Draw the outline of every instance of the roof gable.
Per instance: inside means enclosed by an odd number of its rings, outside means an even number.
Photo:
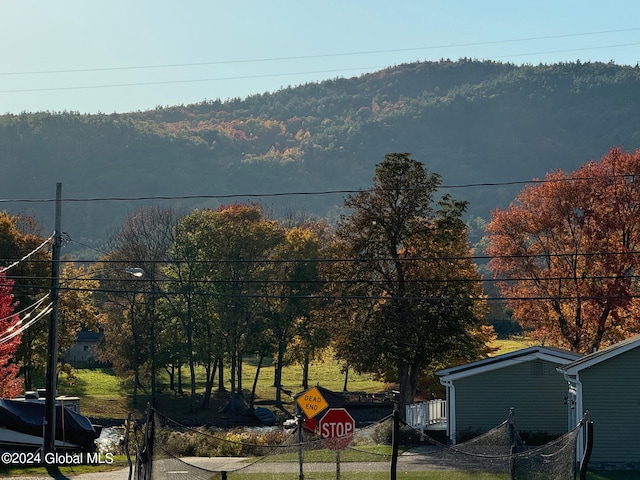
[[[569,375],[573,375],[584,369],[585,369],[619,355],[635,348],[640,347],[640,334],[612,345],[604,349],[587,355],[570,363],[557,368],[557,370]]]
[[[441,381],[446,380],[450,381],[471,376],[480,374],[521,363],[536,360],[543,360],[561,365],[577,360],[582,356],[576,353],[553,347],[533,346],[522,349],[491,357],[466,364],[437,371],[436,374],[441,377]]]

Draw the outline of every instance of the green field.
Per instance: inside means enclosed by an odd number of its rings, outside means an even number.
[[[132,405],[131,386],[126,386],[115,377],[110,369],[99,368],[97,369],[80,369],[76,371],[76,377],[72,386],[64,380],[60,381],[59,390],[61,394],[81,397],[82,410],[85,415],[95,418],[126,418],[130,411],[140,418],[149,399],[148,392],[140,391],[137,405]],[[310,366],[309,379],[309,386],[320,385],[330,390],[341,392],[344,386],[345,376],[339,364],[329,358],[323,362],[316,362]],[[183,368],[183,395],[178,395],[168,389],[169,379],[165,371],[159,371],[158,383],[160,392],[159,405],[162,410],[187,413],[190,409],[188,395],[190,388],[188,370]],[[268,363],[261,368],[256,391],[256,403],[267,405],[274,402],[276,392],[273,386],[274,368],[272,364]],[[347,390],[353,392],[378,392],[391,389],[393,385],[387,385],[367,374],[359,375],[351,371],[348,374]],[[302,391],[302,367],[295,365],[283,368],[282,387],[293,395]],[[248,358],[243,365],[243,388],[248,394],[253,384],[258,359]],[[531,344],[525,339],[496,340],[495,345],[500,347],[496,354],[505,353]],[[198,401],[204,392],[203,373],[199,368],[196,374]],[[284,404],[293,407],[293,397],[284,393],[282,397]],[[218,403],[222,399],[214,398],[210,411],[217,412]],[[225,377],[228,381],[229,374],[225,371]],[[231,388],[227,380],[226,389]],[[199,416],[208,414],[200,411]]]
[[[59,394],[81,397],[82,413],[93,418],[124,419],[131,412],[138,418],[142,417],[145,407],[150,399],[148,392],[140,391],[137,404],[132,404],[131,388],[118,380],[108,368],[78,369],[72,385],[62,379],[59,385]],[[170,411],[190,416],[189,397],[190,386],[188,372],[183,370],[183,394],[179,395],[168,389],[169,379],[165,371],[159,372],[158,382],[159,394],[158,403],[160,411]],[[345,374],[341,372],[340,366],[334,361],[325,361],[311,365],[309,381],[310,387],[318,384],[332,391],[343,391]],[[273,386],[274,374],[274,367],[269,364],[261,368],[256,391],[256,403],[266,405],[274,403],[276,391]],[[302,368],[297,365],[283,368],[283,389],[291,392],[291,396],[282,392],[282,401],[293,409],[293,395],[302,391]],[[385,389],[385,384],[374,379],[369,375],[359,375],[349,371],[347,389],[353,392],[378,392]],[[256,372],[257,359],[247,359],[243,366],[243,388],[248,398]],[[225,395],[214,395],[210,409],[206,411],[199,411],[195,415],[206,418],[208,414],[215,415]],[[204,391],[203,372],[198,369],[196,376],[197,398],[200,402]],[[230,382],[226,381],[226,390],[230,388]],[[228,381],[228,371],[224,376]]]

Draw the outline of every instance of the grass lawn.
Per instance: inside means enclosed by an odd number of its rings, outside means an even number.
[[[77,396],[81,398],[81,410],[83,414],[95,419],[126,419],[129,413],[133,413],[135,418],[143,418],[146,405],[150,399],[148,392],[139,391],[137,404],[132,404],[131,387],[125,387],[109,368],[76,369],[76,377],[72,386],[64,380],[60,381],[58,389],[61,395]],[[161,392],[158,396],[158,403],[161,411],[182,412],[187,416],[190,409],[188,392],[190,391],[188,369],[182,369],[184,395],[178,395],[168,389],[169,378],[166,372],[158,371],[158,387]],[[332,391],[343,391],[345,375],[335,361],[316,362],[310,366],[309,386],[319,384]],[[271,362],[265,362],[261,369],[256,390],[256,404],[274,404],[276,390],[273,384],[275,369]],[[377,392],[385,389],[385,384],[374,379],[369,375],[360,375],[348,372],[348,391]],[[290,366],[283,369],[283,389],[289,391],[294,395],[302,391],[302,368],[298,366]],[[243,389],[249,392],[252,387],[257,368],[258,359],[250,358],[243,363]],[[200,411],[193,415],[206,419],[207,415],[215,415],[223,399],[215,397],[212,401],[209,411]],[[199,368],[196,371],[196,384],[198,400],[201,400],[204,391],[203,370]],[[293,409],[294,405],[293,397],[283,393],[282,399],[286,406]],[[226,388],[231,389],[228,380],[229,372],[225,370]]]
[[[143,415],[145,407],[149,399],[148,392],[140,391],[137,405],[132,404],[131,387],[125,387],[109,368],[97,368],[76,370],[75,384],[70,385],[63,379],[58,386],[61,394],[81,397],[81,407],[84,414],[93,418],[125,419],[130,412],[140,419]],[[330,390],[339,392],[343,390],[345,379],[345,374],[337,363],[330,358],[325,361],[313,363],[310,367],[309,386],[318,384]],[[160,405],[171,411],[177,412],[190,410],[187,395],[179,396],[168,390],[169,378],[165,371],[159,370],[158,383],[161,393],[159,397]],[[275,369],[271,361],[265,361],[260,371],[256,392],[256,403],[261,404],[273,403],[276,393],[273,384]],[[367,374],[359,375],[351,371],[348,374],[347,390],[353,392],[380,392],[391,387]],[[284,390],[291,391],[293,395],[302,391],[302,367],[295,365],[284,368],[282,382]],[[253,384],[258,362],[258,358],[247,358],[243,367],[243,387],[245,391],[250,390]],[[507,340],[497,340],[494,345],[500,347],[496,354],[505,353],[531,344],[525,339],[516,338]],[[199,367],[196,372],[196,387],[199,397],[204,391],[203,370]],[[190,388],[188,371],[185,367],[183,371],[183,391],[187,394]],[[283,393],[283,402],[293,408],[293,397]],[[217,402],[213,401],[212,410],[216,407]],[[226,389],[231,388],[227,380]],[[229,372],[224,373],[228,380]]]

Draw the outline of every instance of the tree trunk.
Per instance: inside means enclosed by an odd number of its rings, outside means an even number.
[[[275,407],[282,409],[283,408],[281,391],[282,387],[282,368],[285,348],[281,342],[279,342],[277,356],[277,360],[275,374],[275,386],[276,390],[275,399]]]
[[[243,396],[242,373],[242,365],[243,357],[240,353],[237,356],[237,370],[236,368],[237,376],[237,389],[236,393],[241,397]]]
[[[209,360],[205,366],[206,375],[205,384],[205,391],[201,406],[202,409],[208,408],[210,401],[211,394],[213,386],[213,382],[215,377],[216,372],[216,368],[217,362]]]
[[[176,390],[175,383],[175,365],[171,364],[169,367],[165,368],[169,376],[169,389],[170,391],[174,391]]]
[[[399,394],[397,400],[397,404],[401,419],[406,421],[406,406],[412,402],[414,393],[411,389],[411,379],[409,367],[405,362],[401,362],[398,368]]]
[[[309,357],[308,355],[305,355],[303,362],[303,369],[302,382],[303,390],[307,390],[309,387],[309,366],[310,362]]]
[[[230,389],[232,396],[235,392],[236,390],[236,367],[237,369],[236,357],[235,353],[231,355],[231,361],[230,382]]]
[[[249,406],[252,411],[254,407],[255,394],[257,386],[259,376],[263,361],[264,357],[265,356],[261,354],[259,359],[253,384],[250,398],[250,402]]]
[[[224,380],[224,361],[222,357],[218,357],[217,361],[218,367],[218,392],[223,392],[225,391]]]
[[[188,324],[187,333],[187,347],[189,363],[190,381],[190,399],[191,409],[195,405],[196,393],[195,363],[194,359],[193,342],[192,313],[192,308],[191,295],[187,295],[187,326]]]
[[[348,390],[348,380],[349,368],[348,364],[345,368],[344,372],[345,376],[344,377],[343,392],[347,392]]]
[[[273,387],[277,387],[278,385],[277,375],[278,367],[279,364],[276,360],[274,367],[274,372]]]

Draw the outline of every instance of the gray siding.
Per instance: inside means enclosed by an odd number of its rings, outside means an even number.
[[[610,462],[617,463],[640,462],[640,348],[636,348],[595,365],[580,372],[580,380],[583,386],[583,407],[590,412],[594,425],[594,445],[591,462]]]
[[[550,434],[560,434],[567,431],[567,407],[564,401],[568,391],[568,384],[561,374],[555,370],[558,364],[540,360],[534,360],[465,378],[455,380],[456,410],[456,428],[459,439],[461,433],[476,432],[484,432],[496,426],[507,419],[510,407],[514,407],[517,430],[535,432],[546,432]]]

